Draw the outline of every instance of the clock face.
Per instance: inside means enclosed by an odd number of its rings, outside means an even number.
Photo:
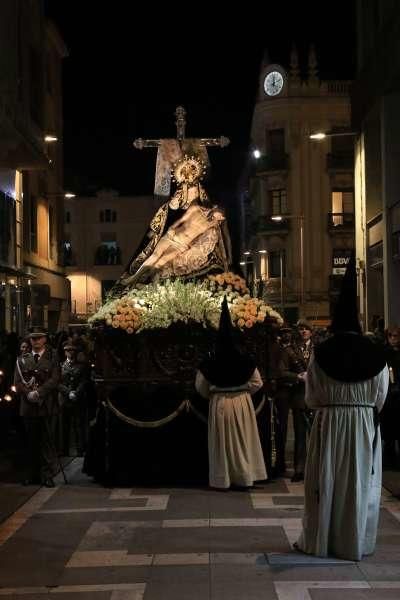
[[[270,71],[266,76],[264,82],[264,89],[265,93],[269,96],[277,96],[282,90],[284,81],[282,75],[279,71]]]

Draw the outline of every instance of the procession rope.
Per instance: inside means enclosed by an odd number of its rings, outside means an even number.
[[[207,424],[208,422],[208,418],[206,417],[196,409],[190,401],[188,401],[189,408],[198,419]]]
[[[204,423],[208,424],[208,418],[195,408],[193,404],[188,400],[183,400],[176,410],[166,417],[157,420],[149,421],[143,421],[126,416],[113,405],[110,399],[107,399],[107,405],[116,416],[127,424],[141,428],[156,428],[165,425],[173,420],[186,408],[187,412],[191,411],[196,417]],[[266,401],[265,395],[255,411],[256,417],[260,413],[264,406]]]
[[[183,401],[174,412],[167,416],[158,420],[150,421],[141,421],[125,415],[116,408],[108,398],[107,400],[107,405],[114,414],[120,419],[130,425],[142,428],[156,428],[164,425],[176,418],[185,408],[188,410],[188,401],[186,400]]]
[[[259,405],[255,411],[255,415],[258,416],[259,412],[260,413],[264,406],[266,401],[266,396],[264,395],[262,400]]]

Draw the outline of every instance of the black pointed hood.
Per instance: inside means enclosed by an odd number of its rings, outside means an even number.
[[[370,379],[377,375],[384,367],[386,363],[384,351],[382,346],[373,342],[362,334],[357,305],[357,278],[354,251],[351,256],[343,279],[339,297],[335,309],[330,330],[333,335],[315,348],[314,352],[315,360],[324,373],[333,379],[347,383],[354,383]]]
[[[226,295],[223,301],[215,350],[214,354],[200,365],[200,370],[206,379],[213,385],[226,388],[240,386],[246,383],[250,378],[256,367],[254,360],[250,357],[242,353],[238,346],[238,333],[233,327],[228,306]]]
[[[216,352],[218,353],[227,352],[234,344],[234,338],[233,327],[229,310],[226,296],[225,296],[221,306],[221,311],[216,347]]]
[[[335,308],[330,329],[332,333],[345,332],[354,332],[360,334],[362,333],[358,314],[357,295],[357,278],[355,256],[354,250],[350,257],[342,283],[339,296]]]

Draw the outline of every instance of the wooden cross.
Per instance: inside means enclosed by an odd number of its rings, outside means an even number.
[[[175,111],[177,132],[177,139],[180,144],[185,139],[186,119],[186,111],[183,106],[178,106]],[[199,141],[200,146],[217,146],[222,148],[228,146],[230,142],[229,138],[222,136],[218,138],[200,138]],[[146,139],[138,138],[133,142],[134,148],[141,149],[149,147],[159,147],[162,141],[161,139]]]

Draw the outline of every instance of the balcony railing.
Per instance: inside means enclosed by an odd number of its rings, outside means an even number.
[[[100,244],[96,250],[94,260],[94,264],[103,266],[106,265],[120,265],[122,261],[121,255],[121,251],[119,247],[108,247],[107,244]]]
[[[331,171],[336,170],[347,170],[352,171],[354,168],[354,154],[350,152],[348,153],[327,154],[326,161],[327,159],[327,169]]]
[[[340,232],[347,231],[351,232],[354,231],[355,219],[354,213],[349,213],[328,213],[328,228],[329,232]]]
[[[394,260],[399,261],[400,259],[400,231],[397,231],[392,234],[392,256]]]
[[[284,171],[288,170],[289,166],[289,158],[288,154],[283,154],[281,155],[267,155],[260,157],[257,161],[255,169],[256,170],[256,174],[260,174],[269,172],[280,171]]]
[[[327,95],[344,96],[349,96],[351,89],[352,81],[340,80],[335,80],[337,81],[331,80],[333,81],[324,81],[322,84],[323,91],[325,91]]]
[[[383,266],[383,242],[379,242],[368,248],[368,259],[369,267],[373,269],[381,270]]]
[[[289,233],[290,229],[290,223],[289,219],[282,218],[282,220],[278,221],[272,220],[270,215],[260,215],[254,222],[254,227],[255,233],[264,234],[278,234],[285,234]]]

